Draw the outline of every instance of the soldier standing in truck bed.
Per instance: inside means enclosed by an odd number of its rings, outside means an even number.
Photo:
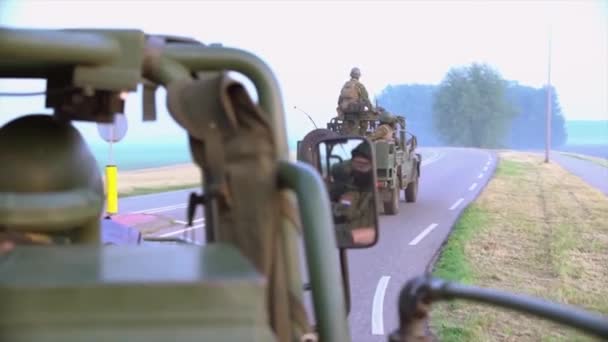
[[[367,91],[365,87],[359,80],[361,73],[358,67],[353,67],[350,73],[351,79],[344,84],[339,94],[337,111],[339,120],[345,120],[345,115],[350,114],[351,119],[345,121],[345,134],[355,134],[364,135],[367,129],[368,123],[366,122],[360,121],[366,111],[374,111]]]
[[[359,113],[365,111],[365,107],[372,112],[373,108],[368,93],[364,85],[359,81],[361,74],[359,68],[355,67],[351,69],[350,75],[351,79],[344,84],[341,90],[338,100],[338,110],[339,114],[348,113]]]

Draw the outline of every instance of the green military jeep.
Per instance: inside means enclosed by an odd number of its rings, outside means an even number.
[[[416,202],[420,173],[421,155],[416,153],[417,137],[405,131],[405,118],[401,116],[396,116],[399,127],[396,141],[374,141],[378,192],[379,200],[383,204],[378,206],[384,209],[384,213],[390,215],[396,215],[399,210],[400,193],[403,189],[406,202]],[[380,124],[378,114],[374,112],[366,112],[359,116],[347,115],[341,118],[336,117],[331,119],[327,125],[327,129],[316,129],[308,133],[303,140],[298,142],[298,160],[317,165],[318,161],[310,153],[311,148],[321,139],[340,136],[356,135],[369,137]]]
[[[403,189],[406,202],[415,202],[417,197],[418,187],[420,172],[421,155],[415,152],[417,140],[412,134],[406,142],[406,132],[401,129],[398,141],[377,141],[374,143],[375,149],[375,156],[377,175],[377,184],[380,201],[382,201],[385,214],[394,215],[398,213],[399,207],[400,193]]]

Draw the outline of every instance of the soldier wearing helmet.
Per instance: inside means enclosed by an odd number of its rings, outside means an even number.
[[[100,233],[100,217],[103,210],[104,200],[103,181],[95,159],[77,129],[67,122],[60,121],[50,115],[28,115],[15,119],[0,128],[0,163],[2,170],[0,177],[0,241],[11,241],[16,244],[99,243],[101,238]]]
[[[368,138],[373,141],[383,140],[386,141],[395,141],[394,134],[396,126],[397,121],[395,117],[380,107],[377,108],[380,114],[379,120],[381,124]]]
[[[344,84],[341,90],[338,100],[338,112],[340,116],[346,113],[359,113],[365,111],[367,106],[367,110],[373,111],[373,107],[369,99],[368,93],[364,85],[359,81],[361,74],[359,68],[355,67],[351,69],[350,75],[351,79]]]

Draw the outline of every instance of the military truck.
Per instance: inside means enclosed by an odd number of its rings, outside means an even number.
[[[23,115],[0,128],[0,139],[11,148],[3,148],[1,156],[15,165],[0,167],[0,341],[24,341],[350,341],[346,303],[347,284],[341,282],[332,213],[326,186],[334,181],[321,172],[351,156],[350,165],[368,171],[365,184],[374,183],[375,158],[363,164],[349,147],[370,143],[364,138],[325,137],[310,149],[311,154],[319,156],[319,169],[289,161],[283,108],[279,88],[270,68],[254,55],[238,49],[206,45],[188,38],[145,34],[138,30],[53,30],[0,28],[0,78],[46,79],[45,101],[52,114]],[[124,93],[133,91],[143,85],[143,121],[156,120],[155,88],[166,88],[168,114],[183,128],[189,142],[192,159],[201,172],[200,190],[185,198],[190,222],[197,207],[204,207],[206,225],[205,245],[103,245],[98,217],[100,173],[91,167],[90,152],[72,126],[72,121],[112,122],[114,114],[124,111]],[[494,290],[461,285],[421,275],[403,286],[399,300],[399,324],[388,337],[388,341],[418,341],[428,337],[424,326],[433,301],[463,299],[533,314],[579,329],[603,340],[608,339],[608,318],[587,311]],[[362,210],[374,217],[375,225],[366,220],[364,229],[350,229],[354,243],[347,248],[370,248],[380,237],[377,227],[377,208],[370,204]],[[244,85],[229,78],[227,71],[237,71],[252,79],[261,100],[257,104],[251,99]],[[58,237],[51,245],[12,238],[19,233]],[[32,161],[45,154],[57,161],[41,169]],[[307,314],[303,301],[305,291],[311,291],[314,314]],[[343,205],[354,205],[345,196],[339,196]],[[24,139],[19,132],[37,132]],[[304,284],[302,273],[306,272],[311,282]]]
[[[386,141],[380,140],[374,142],[377,182],[380,206],[385,214],[396,215],[399,211],[399,204],[402,190],[406,202],[416,202],[418,191],[422,156],[416,152],[417,144],[417,137],[406,131],[405,117],[396,116],[398,127],[396,141]],[[315,166],[317,162],[310,154],[311,147],[320,139],[338,136],[364,136],[369,137],[381,123],[381,115],[389,114],[382,109],[382,112],[374,111],[367,111],[361,115],[345,114],[341,117],[332,118],[327,125],[327,129],[316,129],[308,133],[303,140],[298,142],[298,160],[310,163]]]

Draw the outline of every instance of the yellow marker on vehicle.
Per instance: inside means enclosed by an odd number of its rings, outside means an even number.
[[[106,181],[106,211],[108,215],[117,214],[118,212],[118,203],[117,180],[117,166],[113,165],[107,165],[105,169]]]
[[[115,165],[113,155],[113,144],[120,141],[125,135],[127,131],[127,124],[126,117],[121,113],[115,113],[113,119],[113,123],[98,123],[98,131],[101,138],[109,143],[109,148],[108,163],[105,168],[106,204],[106,212],[108,216],[110,216],[118,213],[117,169],[117,165]],[[125,93],[120,94],[121,99],[125,99]]]

